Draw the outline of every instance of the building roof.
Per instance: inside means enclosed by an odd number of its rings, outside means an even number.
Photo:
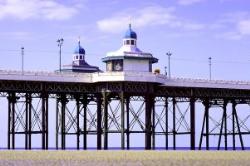
[[[81,58],[77,56],[80,54],[81,55],[85,55],[85,50],[81,47],[80,42],[80,40],[78,40],[78,45],[75,50],[74,53],[75,54],[74,57],[78,57],[78,58],[77,59],[73,59],[72,63],[68,65],[63,65],[63,69],[60,70],[63,72],[73,72],[78,73],[76,72],[83,73],[87,73],[100,72],[100,71],[99,67],[90,65],[86,62],[84,56],[82,57],[84,58]]]
[[[105,62],[110,60],[110,58],[113,59],[120,59],[122,57],[123,57],[122,59],[127,58],[144,59],[148,59],[152,61],[152,63],[154,63],[158,62],[158,59],[153,57],[151,53],[143,52],[138,48],[134,45],[123,45],[119,50],[112,52],[108,52],[105,58],[102,58],[102,61]]]

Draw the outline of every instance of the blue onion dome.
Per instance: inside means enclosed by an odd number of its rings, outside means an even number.
[[[130,38],[137,39],[137,34],[132,30],[131,25],[132,24],[129,24],[129,28],[126,32],[124,38]]]
[[[74,54],[85,54],[85,52],[84,48],[82,48],[80,44],[80,39],[78,42],[78,45],[75,49]]]

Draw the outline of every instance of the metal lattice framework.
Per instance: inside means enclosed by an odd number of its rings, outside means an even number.
[[[121,149],[130,149],[131,134],[145,134],[145,149],[156,149],[158,144],[168,150],[170,147],[177,150],[178,146],[177,137],[186,136],[190,138],[190,149],[195,150],[197,145],[199,150],[203,148],[210,150],[210,136],[217,136],[217,150],[231,148],[235,150],[237,141],[240,143],[240,148],[244,151],[244,136],[250,136],[249,122],[250,120],[250,114],[246,111],[243,117],[238,114],[237,106],[250,104],[250,90],[212,88],[178,87],[163,86],[155,83],[137,82],[110,82],[88,83],[75,83],[15,81],[5,81],[3,79],[0,83],[0,96],[8,99],[8,140],[7,147],[15,150],[15,135],[25,135],[25,149],[32,149],[32,135],[37,134],[41,135],[41,149],[48,149],[48,135],[49,131],[48,126],[49,107],[50,99],[56,99],[56,117],[55,121],[56,127],[56,149],[66,149],[67,136],[76,136],[76,149],[88,149],[88,135],[96,135],[96,149],[109,149],[109,144],[108,139],[110,134],[120,134]],[[204,108],[203,116],[200,120],[201,124],[196,123],[196,103],[202,104]],[[201,129],[201,131],[196,130],[198,125]],[[199,142],[195,141],[199,136]],[[232,141],[229,144],[229,136]],[[227,108],[231,106],[231,110]],[[172,145],[170,142],[171,137]]]

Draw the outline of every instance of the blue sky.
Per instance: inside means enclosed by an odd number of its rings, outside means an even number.
[[[77,43],[78,36],[80,36],[82,45],[86,51],[86,59],[90,64],[99,66],[104,69],[104,65],[101,61],[108,51],[113,51],[117,49],[121,46],[124,33],[131,21],[132,27],[137,33],[138,37],[138,47],[144,51],[153,53],[155,57],[159,58],[159,63],[153,66],[156,68],[160,68],[162,72],[167,64],[166,52],[171,51],[173,54],[171,60],[171,64],[172,76],[179,77],[204,78],[208,78],[208,57],[212,56],[212,78],[217,79],[240,80],[250,80],[249,72],[250,60],[250,49],[249,45],[250,37],[250,1],[246,0],[171,0],[164,1],[156,0],[128,0],[124,1],[120,0],[67,0],[63,1],[53,0],[0,0],[0,54],[1,58],[0,69],[12,69],[19,70],[21,67],[20,47],[25,46],[25,70],[41,70],[52,71],[58,68],[58,49],[56,40],[62,37],[65,41],[63,45],[63,64],[71,63],[72,53]]]
[[[25,70],[40,71],[53,71],[58,69],[58,48],[56,42],[58,38],[64,38],[63,48],[63,64],[67,64],[71,62],[72,58],[72,54],[77,44],[78,36],[81,36],[81,44],[85,48],[87,61],[92,65],[96,65],[105,70],[105,67],[101,60],[107,52],[116,50],[122,45],[122,38],[131,21],[132,27],[137,33],[138,39],[138,46],[142,51],[150,52],[159,59],[159,63],[154,65],[154,68],[160,68],[162,72],[167,64],[167,59],[166,52],[172,52],[171,63],[172,76],[177,77],[203,78],[207,79],[209,74],[208,62],[208,58],[212,56],[212,75],[213,79],[240,80],[250,80],[250,4],[250,0],[136,0],[67,0],[63,1],[55,0],[0,0],[0,70],[21,70],[21,47],[25,46]],[[0,133],[6,133],[7,126],[4,120],[3,122],[5,126],[0,129]],[[197,111],[197,116],[201,117],[203,113],[202,111]],[[2,117],[7,117],[7,112],[2,112]],[[143,144],[140,137],[136,143]],[[52,112],[50,118],[54,118],[54,112]],[[52,111],[55,105],[50,105]],[[202,109],[199,104],[197,110]],[[54,138],[54,133],[49,135]],[[6,139],[0,143],[6,143]],[[5,102],[1,100],[2,106]],[[54,125],[49,126],[54,129]],[[196,136],[198,141],[199,134]],[[92,141],[93,145],[96,141]]]

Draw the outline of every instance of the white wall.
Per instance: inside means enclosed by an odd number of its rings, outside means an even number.
[[[125,59],[123,65],[123,70],[126,71],[132,71],[145,72],[149,72],[149,60],[143,60],[129,59]]]

